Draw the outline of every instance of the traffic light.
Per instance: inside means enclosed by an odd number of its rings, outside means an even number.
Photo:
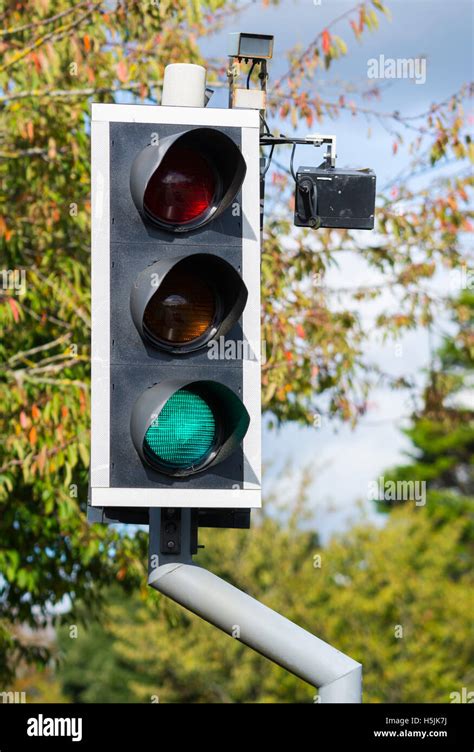
[[[93,508],[124,511],[132,519],[129,512],[154,506],[225,510],[260,507],[260,302],[259,111],[135,105],[96,105],[92,105],[92,420],[90,504]]]

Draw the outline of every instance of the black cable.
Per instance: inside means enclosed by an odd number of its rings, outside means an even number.
[[[297,178],[294,171],[294,158],[296,147],[296,143],[294,143],[292,149],[290,161],[290,168],[291,174],[295,182],[296,184],[297,182]]]
[[[247,81],[246,88],[249,89],[250,87],[250,82],[251,76],[255,67],[257,61],[253,61],[249,72],[247,77]]]
[[[265,129],[266,133],[266,134],[271,136],[271,132],[268,125],[266,120],[262,112],[260,112],[260,117]]]
[[[273,154],[274,150],[275,144],[272,144],[265,168],[261,175],[262,178],[264,178],[268,171],[271,164]],[[266,134],[271,136],[271,132],[269,128],[268,124],[263,113],[264,112],[260,112],[260,118],[265,130]]]
[[[272,145],[271,148],[264,171],[262,173],[261,177],[264,178],[268,171],[271,164],[274,149],[274,145]]]

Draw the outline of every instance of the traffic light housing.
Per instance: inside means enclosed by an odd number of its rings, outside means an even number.
[[[92,105],[92,428],[90,505],[97,509],[131,511],[153,506],[237,510],[260,506],[260,289],[259,158],[259,119],[257,111],[100,104]]]
[[[150,265],[139,274],[131,290],[130,308],[133,321],[142,338],[160,349],[177,354],[182,354],[203,348],[213,339],[226,334],[239,319],[244,309],[248,296],[248,291],[241,277],[230,263],[220,257],[209,254],[195,253],[172,259],[163,259]]]
[[[242,184],[246,171],[246,163],[237,145],[228,135],[214,128],[195,128],[184,132],[165,137],[155,145],[150,144],[138,153],[132,164],[130,178],[130,191],[138,211],[147,219],[158,226],[171,232],[184,232],[201,227],[212,221],[227,208],[234,199]]]

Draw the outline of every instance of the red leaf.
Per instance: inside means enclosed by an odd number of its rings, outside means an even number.
[[[86,402],[84,392],[81,390],[79,393],[80,410],[82,414],[85,411],[86,407]]]
[[[397,153],[398,149],[398,142],[394,140],[392,148],[392,153],[395,155]]]
[[[127,66],[125,61],[123,60],[122,60],[118,63],[117,68],[117,74],[118,78],[121,83],[125,83],[127,80]]]
[[[20,424],[23,429],[26,429],[28,425],[28,418],[25,412],[21,410],[20,415]]]
[[[41,65],[39,57],[35,52],[30,52],[32,58],[37,72],[40,73],[41,71]]]
[[[322,33],[322,47],[324,54],[328,54],[330,49],[331,43],[331,36],[328,30],[326,28]]]
[[[42,474],[46,463],[47,455],[47,450],[46,445],[43,445],[43,446],[39,454],[37,462],[38,468]]]
[[[299,323],[296,327],[296,331],[297,335],[301,338],[305,338],[305,332],[303,326],[300,324]]]
[[[15,321],[17,324],[20,318],[19,308],[17,302],[12,298],[7,299]]]
[[[29,434],[29,440],[31,445],[33,446],[36,444],[37,440],[37,431],[35,426],[33,426],[30,431]]]

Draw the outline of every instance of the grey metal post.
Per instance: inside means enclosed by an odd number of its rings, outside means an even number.
[[[183,508],[181,525],[182,531],[180,554],[163,554],[160,549],[161,509],[150,509],[150,536],[149,585],[202,618],[319,689],[319,701],[323,703],[360,703],[362,699],[362,666],[354,660],[207,570],[194,564],[191,555],[191,510]]]

